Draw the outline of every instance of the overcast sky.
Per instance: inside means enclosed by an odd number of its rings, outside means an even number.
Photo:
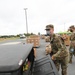
[[[46,33],[45,29],[46,25],[50,24],[54,24],[55,28],[55,32],[66,31],[70,25],[74,24],[75,26],[75,0],[0,0],[0,35],[14,35],[22,33],[27,33],[26,30],[26,25],[25,12],[24,8],[28,8],[27,11],[27,17],[28,27],[28,31],[29,33],[33,33],[38,34],[39,31],[41,34],[45,34]]]

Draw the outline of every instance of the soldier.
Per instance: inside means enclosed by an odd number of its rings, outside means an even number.
[[[75,57],[75,28],[73,24],[72,26],[70,26],[68,30],[71,32],[72,32],[72,33],[70,37],[71,42],[70,45],[69,51],[70,55],[70,59],[69,63],[72,63],[73,54]]]
[[[60,65],[61,65],[62,72],[60,73],[63,75],[67,75],[67,66],[68,62],[67,57],[68,59],[68,53],[66,49],[62,43],[60,38],[59,40],[59,37],[55,34],[54,33],[54,27],[51,23],[50,25],[46,25],[49,27],[50,35],[50,39],[51,49],[50,53],[51,52],[50,54],[53,61],[58,71],[59,71]]]

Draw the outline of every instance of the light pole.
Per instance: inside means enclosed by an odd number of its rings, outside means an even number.
[[[27,16],[27,8],[24,8],[25,12],[26,24],[26,29],[28,35],[28,27]]]

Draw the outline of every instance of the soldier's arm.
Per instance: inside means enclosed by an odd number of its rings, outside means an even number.
[[[56,54],[53,55],[54,58],[59,57],[61,52],[62,52],[63,45],[62,44],[59,38],[56,38],[56,43],[55,44],[58,50]]]
[[[71,42],[71,37],[72,33],[70,36],[70,40]]]

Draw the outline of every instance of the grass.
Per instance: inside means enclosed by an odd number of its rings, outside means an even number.
[[[14,40],[20,38],[18,37],[13,37],[9,38],[0,38],[0,42],[3,41],[10,40]]]

